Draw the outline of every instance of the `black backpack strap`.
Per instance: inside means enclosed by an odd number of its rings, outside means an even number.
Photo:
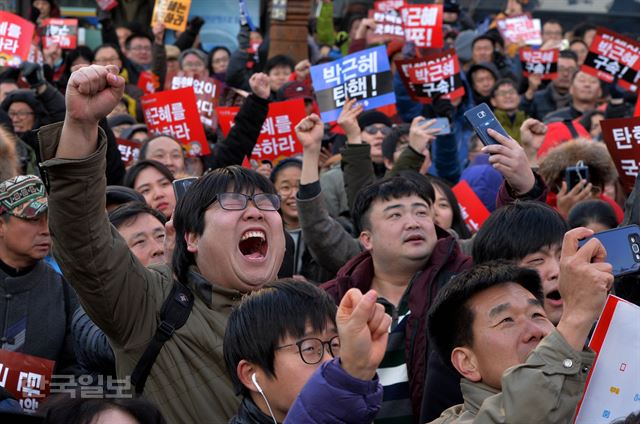
[[[562,121],[569,130],[573,139],[575,139],[579,137],[579,135],[576,129],[572,120],[568,119]]]
[[[136,365],[131,375],[131,381],[135,388],[136,395],[142,394],[147,379],[150,373],[151,369],[165,342],[171,338],[175,331],[182,327],[186,322],[191,312],[194,300],[193,293],[186,286],[175,280],[169,296],[165,299],[160,312],[160,317],[161,321],[154,336]]]

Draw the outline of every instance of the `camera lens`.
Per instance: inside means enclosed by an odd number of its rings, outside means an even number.
[[[639,244],[634,244],[636,243],[632,244],[632,251],[637,254],[638,253],[640,253],[640,246],[637,245]]]

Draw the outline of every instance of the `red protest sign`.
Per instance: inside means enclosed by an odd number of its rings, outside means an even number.
[[[215,110],[219,102],[219,98],[222,94],[223,86],[218,80],[210,77],[196,78],[183,75],[177,75],[172,78],[171,89],[173,90],[186,87],[192,87],[197,99],[197,105],[200,115],[202,123],[214,129],[217,128],[218,122]]]
[[[537,45],[542,44],[541,29],[540,19],[532,19],[529,14],[524,14],[505,18],[497,20],[497,27],[501,35],[508,44],[518,44],[523,43]]]
[[[100,8],[101,9],[107,11],[112,9],[118,6],[118,4],[117,0],[96,0],[97,3]]]
[[[49,393],[50,387],[49,387],[55,362],[50,360],[17,352],[9,351],[0,349],[0,385],[18,399],[24,411],[33,413],[37,411],[40,403]]]
[[[640,117],[640,97],[639,95],[636,105],[634,115],[634,117]]]
[[[633,190],[634,184],[639,171],[640,157],[640,117],[626,118],[604,120],[600,122],[603,138],[614,162],[621,180],[625,188],[629,191]]]
[[[119,138],[116,139],[118,149],[121,155],[121,159],[126,168],[132,165],[138,160],[141,146],[141,142],[134,140],[130,140]]]
[[[405,0],[381,0],[374,2],[374,9],[372,10],[383,12],[387,12],[393,10],[397,11],[401,9],[401,8],[405,6]]]
[[[219,126],[222,132],[225,137],[227,136],[233,124],[235,117],[239,111],[240,107],[218,107],[216,111],[218,116]]]
[[[286,101],[269,103],[269,114],[263,123],[260,135],[250,158],[260,163],[264,160],[268,160],[275,164],[282,160],[302,153],[302,147],[297,138],[294,128],[305,116],[303,98]],[[220,127],[226,137],[239,108],[235,107],[222,107],[217,109],[219,117]]]
[[[171,136],[182,143],[189,156],[200,156],[209,154],[210,150],[198,112],[196,98],[192,88],[183,88],[177,90],[167,91],[146,95],[141,98],[141,104],[144,112],[145,122],[150,133],[157,134],[166,134]]]
[[[620,86],[630,91],[637,91],[640,78],[640,43],[610,30],[603,28],[598,28],[595,36],[591,44],[586,58],[581,70],[595,76],[604,81],[610,83],[616,78]]]
[[[525,49],[521,49],[519,54],[522,65],[523,73],[523,77],[528,77],[533,74],[541,75],[543,80],[551,80],[557,78],[557,65],[559,54],[559,49],[545,50],[535,50],[528,48]]]
[[[443,5],[430,4],[428,5],[408,5],[401,8],[401,14],[405,31],[405,39],[414,43],[417,48],[443,48],[444,42],[442,29],[443,17]]]
[[[137,85],[145,94],[151,94],[155,93],[158,89],[160,85],[159,77],[150,71],[144,71],[140,73]]]
[[[26,61],[29,55],[32,40],[35,28],[34,24],[18,16],[8,12],[0,11],[0,66],[18,66],[21,62]]]
[[[75,49],[77,45],[77,39],[78,19],[66,19],[50,18],[44,20],[42,24],[44,27],[43,48],[46,48],[57,43],[62,49]]]
[[[452,189],[460,206],[462,215],[468,228],[473,232],[477,232],[487,218],[489,217],[490,213],[473,190],[465,180],[462,180],[452,188]]]
[[[367,44],[385,43],[397,40],[402,42],[404,39],[404,30],[402,22],[402,19],[397,11],[393,10],[385,12],[370,10],[369,13],[369,18],[374,19],[376,23],[375,30],[367,36]]]
[[[454,50],[449,50],[442,53],[426,56],[422,58],[396,61],[396,65],[401,79],[404,85],[412,99],[421,103],[427,104],[431,103],[433,98],[439,95],[443,98],[452,100],[461,97],[466,93],[460,75],[460,69],[457,55]]]

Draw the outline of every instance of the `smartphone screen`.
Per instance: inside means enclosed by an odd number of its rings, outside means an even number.
[[[439,117],[435,118],[435,122],[428,128],[433,129],[437,129],[441,130],[435,135],[447,135],[451,133],[451,129],[449,119],[444,117]],[[428,120],[422,122],[424,122],[425,123],[429,121]]]
[[[174,193],[177,201],[180,201],[188,189],[198,178],[196,177],[188,177],[186,178],[178,179],[173,181]]]
[[[589,181],[589,168],[586,166],[573,166],[565,168],[565,180],[567,184],[567,190],[570,191],[582,180]]]
[[[474,129],[481,141],[484,145],[499,144],[498,142],[488,135],[487,130],[490,128],[507,137],[510,137],[499,122],[497,120],[494,114],[486,103],[483,103],[463,113],[466,119]]]
[[[640,271],[640,227],[637,225],[628,225],[630,226],[621,227],[597,233],[590,237],[584,239],[579,242],[579,246],[581,247],[592,238],[594,237],[600,240],[606,250],[607,254],[605,261],[611,264],[613,268],[613,276],[617,276],[634,273]]]

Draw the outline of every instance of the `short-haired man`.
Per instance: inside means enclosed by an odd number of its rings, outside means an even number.
[[[181,175],[185,170],[185,162],[184,151],[180,142],[169,136],[165,135],[157,135],[145,141],[141,146],[139,160],[151,159],[159,162],[166,166],[171,171],[173,175]]]
[[[589,370],[596,354],[583,346],[606,301],[607,294],[613,282],[610,264],[603,263],[606,253],[598,239],[592,239],[578,250],[578,240],[594,233],[586,228],[578,228],[566,233],[563,244],[560,277],[560,290],[566,303],[562,318],[556,328],[548,319],[542,304],[543,300],[539,276],[532,270],[493,262],[482,265],[456,277],[438,295],[428,317],[429,334],[440,356],[462,375],[461,386],[464,402],[445,411],[434,423],[441,424],[481,422],[492,423],[519,423],[538,422],[561,423],[571,422],[578,403],[582,396]]]
[[[459,399],[457,376],[433,372],[435,358],[430,354],[424,317],[435,294],[454,274],[471,266],[470,259],[461,253],[457,244],[450,234],[434,225],[432,211],[434,190],[424,177],[416,174],[413,178],[397,177],[380,180],[361,190],[355,202],[353,216],[360,242],[366,251],[352,259],[339,271],[336,279],[322,285],[338,304],[346,291],[354,286],[364,292],[373,289],[378,293],[378,300],[393,319],[387,351],[378,372],[384,391],[384,401],[377,419],[394,418],[400,422],[414,422],[420,417],[423,397],[429,397],[429,407],[436,416]],[[425,393],[425,380],[431,374],[439,376],[437,393]]]
[[[78,306],[76,294],[63,277],[43,260],[51,248],[51,238],[48,226],[48,201],[42,181],[37,176],[27,175],[12,178],[0,183],[0,327],[0,349],[27,354],[55,361],[55,372],[61,374],[74,374],[78,371],[73,346],[73,339],[70,331],[72,315]]]
[[[175,284],[174,278],[188,288],[193,296],[193,304],[187,322],[165,342],[150,370],[144,393],[147,398],[156,404],[169,422],[225,422],[235,414],[239,403],[226,372],[222,352],[222,338],[228,316],[243,294],[259,288],[276,277],[284,255],[284,233],[279,210],[279,199],[270,181],[255,172],[236,167],[218,169],[200,179],[190,187],[172,215],[177,238],[171,268],[164,263],[145,268],[109,223],[105,214],[104,154],[106,147],[104,133],[98,130],[97,122],[109,112],[122,96],[124,82],[116,67],[92,65],[72,73],[66,92],[67,112],[64,124],[42,128],[44,169],[50,183],[50,222],[55,247],[54,252],[64,273],[76,288],[88,314],[110,339],[115,354],[118,376],[130,375],[159,327],[161,308]],[[246,136],[258,138],[261,122],[241,129]],[[268,82],[265,75],[259,79],[260,91],[268,91]],[[190,297],[181,292],[176,301],[182,304]],[[261,110],[266,114],[266,102]]]
[[[602,94],[600,80],[596,77],[582,71],[578,71],[573,77],[569,91],[572,100],[568,106],[549,113],[544,118],[544,123],[572,120],[578,118],[588,111],[595,109]]]
[[[375,342],[363,356],[376,358],[367,375],[362,375],[356,380],[349,377],[354,358],[349,353],[357,342],[344,321],[335,323],[344,314],[349,298],[342,302],[337,318],[335,302],[322,290],[310,283],[293,280],[279,280],[245,297],[230,317],[225,335],[224,350],[227,367],[238,393],[243,394],[243,400],[236,418],[230,422],[237,424],[251,422],[283,422],[296,398],[312,375],[321,368],[325,381],[322,387],[310,388],[316,394],[337,389],[341,394],[324,405],[321,411],[312,411],[321,415],[333,416],[335,421],[341,421],[339,417],[359,416],[364,410],[371,421],[377,410],[371,404],[379,405],[383,391],[376,381],[357,381],[371,379],[375,373],[375,368],[383,356],[390,317],[386,316],[381,305],[375,304],[375,296],[368,307],[370,311],[360,323],[361,331],[369,332],[368,325]],[[348,390],[346,382],[359,392],[356,399],[344,395]],[[357,314],[350,314],[350,321],[357,319]],[[345,355],[342,356],[342,340],[344,340]],[[342,361],[331,360],[340,356]]]
[[[268,60],[265,65],[265,73],[268,75],[270,83],[271,91],[275,94],[289,79],[294,70],[295,64],[289,56],[283,55],[276,55]]]
[[[137,202],[129,202],[118,207],[109,213],[109,221],[118,231],[131,251],[144,266],[155,264],[163,263],[164,259],[165,217],[162,213],[157,210],[150,207],[145,203]]]
[[[475,104],[486,103],[490,103],[491,93],[492,89],[500,77],[496,66],[490,62],[483,62],[472,65],[467,72],[468,83],[470,84]]]
[[[542,202],[530,201],[512,203],[498,209],[490,215],[476,235],[473,245],[472,256],[476,265],[501,259],[513,261],[520,266],[535,269],[538,273],[542,282],[543,304],[548,318],[555,326],[559,323],[563,309],[563,304],[558,287],[561,245],[565,233],[569,230],[569,226],[559,213],[551,207]]]
[[[528,78],[529,85],[527,90],[521,97],[521,107],[530,117],[541,120],[549,113],[569,105],[571,101],[571,95],[569,91],[574,74],[578,71],[578,57],[572,50],[563,50],[559,52],[558,65],[558,76],[548,84],[546,88],[538,91],[541,83],[541,76],[534,74]]]

